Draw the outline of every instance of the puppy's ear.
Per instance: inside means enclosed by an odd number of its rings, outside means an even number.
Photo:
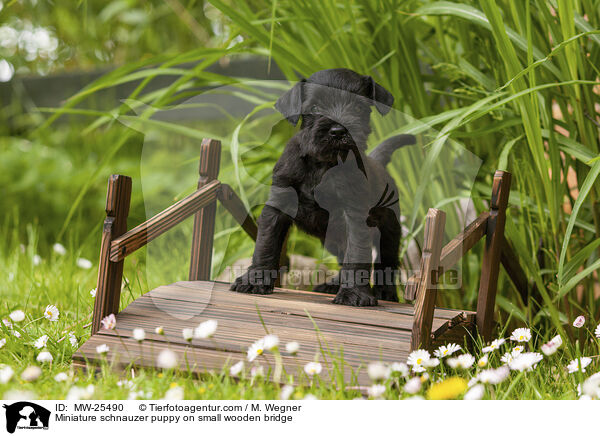
[[[275,108],[294,126],[298,123],[301,114],[302,100],[302,93],[304,84],[307,80],[303,78],[298,82],[288,91],[279,98],[275,104]]]
[[[367,87],[369,94],[367,97],[371,99],[373,104],[379,112],[380,114],[385,115],[389,112],[394,101],[394,98],[392,94],[382,86],[375,82],[375,80],[370,76],[362,76],[367,83]]]

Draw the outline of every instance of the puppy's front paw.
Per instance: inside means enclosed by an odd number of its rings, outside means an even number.
[[[255,271],[249,271],[236,279],[229,289],[235,292],[264,295],[273,293],[274,284],[274,280],[269,279],[265,279],[263,275],[259,274]]]
[[[377,298],[371,295],[369,287],[356,287],[354,288],[341,288],[333,300],[333,304],[339,304],[353,306],[377,306]]]
[[[373,293],[377,299],[389,301],[393,301],[397,302],[398,300],[397,291],[396,286],[392,285],[373,285]]]

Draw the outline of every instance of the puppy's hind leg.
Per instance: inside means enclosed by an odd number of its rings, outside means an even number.
[[[375,296],[379,299],[390,301],[398,301],[397,290],[397,281],[399,266],[399,250],[401,235],[401,226],[392,210],[389,208],[382,218],[378,223],[377,227],[380,233],[379,252],[379,262],[374,265],[373,289]]]

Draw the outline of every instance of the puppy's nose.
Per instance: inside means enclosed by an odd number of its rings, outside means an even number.
[[[336,126],[331,127],[329,131],[329,135],[333,137],[339,138],[343,136],[347,131],[343,126],[339,125],[334,125]]]

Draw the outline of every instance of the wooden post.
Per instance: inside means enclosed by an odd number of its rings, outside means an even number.
[[[193,281],[210,279],[216,208],[216,201],[195,213],[189,275],[189,280]],[[221,150],[221,142],[217,140],[204,138],[202,142],[200,156],[198,189],[216,179],[219,173]]]
[[[494,322],[494,312],[496,291],[502,247],[504,240],[504,230],[511,178],[510,173],[498,170],[494,176],[490,206],[490,216],[488,220],[478,299],[476,321],[479,332],[486,341],[490,340]]]
[[[123,273],[123,261],[115,262],[110,261],[111,241],[122,235],[127,230],[127,217],[129,212],[132,182],[130,177],[120,175],[113,175],[109,177],[106,205],[106,216],[103,227],[97,287],[93,316],[91,334],[97,333],[101,326],[100,321],[106,316],[112,313],[117,314],[119,310],[120,297]]]
[[[415,350],[419,348],[427,348],[430,342],[437,291],[436,286],[438,279],[437,275],[443,241],[446,216],[443,211],[431,208],[428,212],[426,222],[424,234],[424,248],[423,248],[419,280],[416,293],[415,314],[412,331],[411,346],[411,350]]]

